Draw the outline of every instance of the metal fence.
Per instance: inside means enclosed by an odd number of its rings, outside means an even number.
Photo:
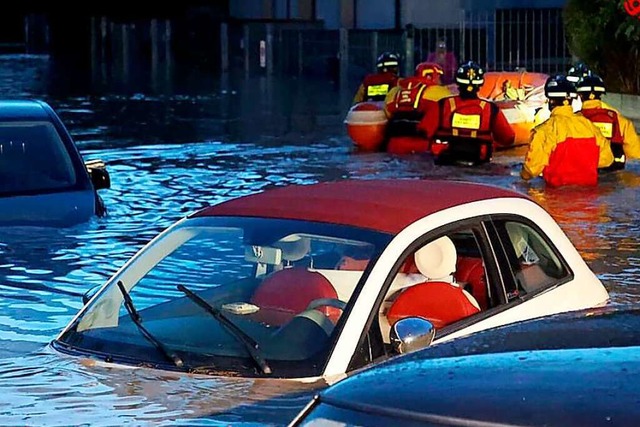
[[[457,25],[422,28],[408,28],[402,31],[390,30],[325,30],[317,27],[309,28],[299,24],[294,28],[288,23],[247,23],[228,26],[228,46],[221,49],[223,55],[228,55],[227,62],[230,68],[242,67],[248,73],[260,72],[290,75],[301,74],[322,74],[338,79],[360,76],[375,69],[375,59],[381,52],[390,51],[399,53],[403,61],[403,70],[405,74],[411,73],[415,64],[426,59],[439,40],[446,40],[447,47],[456,57],[458,62],[473,60],[481,64],[488,70],[513,70],[521,68],[536,72],[553,73],[566,71],[572,59],[567,47],[562,19],[562,9],[551,8],[547,9],[499,9],[492,11],[461,11]]]
[[[190,67],[194,64],[226,72],[290,76],[311,75],[344,83],[356,81],[375,69],[376,58],[381,52],[390,51],[401,54],[403,75],[412,74],[415,64],[425,60],[439,40],[445,40],[448,48],[455,56],[457,63],[473,59],[489,70],[513,70],[520,68],[548,74],[567,71],[572,59],[567,48],[562,19],[562,9],[500,9],[490,12],[476,12],[462,11],[455,25],[445,25],[399,30],[323,30],[321,22],[219,22],[204,18],[195,22],[188,20],[157,20],[123,23],[111,21],[103,17],[91,19],[91,51],[92,67],[101,80],[108,79],[110,75],[126,81],[136,65],[149,69],[153,81],[167,80],[177,64]],[[149,76],[141,71],[140,76]]]

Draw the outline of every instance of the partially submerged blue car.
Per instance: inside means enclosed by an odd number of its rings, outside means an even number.
[[[509,426],[637,426],[640,419],[640,328],[640,311],[639,307],[610,306],[553,315],[490,329],[401,356],[365,370],[333,385],[316,396],[288,427],[344,426],[412,426],[417,427],[450,426],[500,427]]]
[[[107,212],[97,190],[110,187],[110,177],[102,161],[84,162],[70,134],[57,114],[47,103],[37,100],[0,100],[0,226],[24,225],[45,226],[67,226],[86,221],[94,215],[102,216]]]

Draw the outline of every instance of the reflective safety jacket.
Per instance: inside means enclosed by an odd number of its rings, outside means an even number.
[[[401,80],[395,90],[385,99],[385,108],[390,118],[396,114],[420,112],[420,115],[424,113],[423,96],[428,87],[419,79],[414,77],[410,77]]]
[[[385,101],[385,112],[389,120],[387,124],[387,151],[396,154],[406,154],[418,152],[426,152],[428,148],[428,141],[417,130],[417,126],[424,114],[426,101],[422,97],[429,88],[420,78],[410,77],[399,81],[398,85],[389,93]]]
[[[448,88],[440,85],[426,84],[424,80],[419,77],[409,77],[400,80],[395,88],[390,91],[385,100],[385,112],[389,120],[387,126],[387,151],[391,153],[402,154],[427,152],[429,147],[428,140],[416,129],[429,105],[435,101],[451,94]]]
[[[598,127],[605,138],[611,142],[616,162],[624,163],[625,158],[640,158],[640,139],[637,134],[633,123],[613,108],[608,107],[600,100],[585,100],[582,105],[582,109],[581,113]],[[620,145],[622,151],[620,152]]]
[[[548,185],[556,187],[566,185],[596,185],[598,180],[598,168],[603,168],[612,164],[613,158],[609,142],[590,121],[580,114],[574,114],[571,106],[563,106],[552,109],[550,118],[542,124],[536,127],[532,131],[529,147],[521,173],[521,177],[526,180],[542,175]]]
[[[500,109],[490,101],[479,98],[464,99],[459,96],[451,96],[441,99],[437,104],[436,112],[428,111],[425,115],[418,128],[424,132],[428,138],[446,139],[450,136],[490,141],[495,145],[508,146],[513,145],[515,138],[515,132]]]
[[[398,81],[398,76],[392,73],[384,72],[385,73],[368,74],[364,79],[353,99],[353,104],[365,101],[384,101],[389,91],[394,87],[395,87]]]
[[[399,79],[397,86],[392,89],[388,94],[385,100],[385,112],[389,118],[398,111],[405,111],[416,110],[425,111],[427,101],[438,101],[441,99],[452,95],[451,91],[445,86],[439,85],[425,85],[420,78],[414,77]]]

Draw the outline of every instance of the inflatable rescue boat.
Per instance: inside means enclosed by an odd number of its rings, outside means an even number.
[[[532,73],[524,71],[484,73],[485,82],[479,91],[479,97],[493,101],[501,109],[516,134],[515,145],[522,145],[528,143],[531,130],[534,126],[536,113],[540,109],[544,109],[546,102],[544,91],[544,85],[549,76],[543,73]],[[365,151],[378,151],[382,149],[386,134],[387,118],[384,112],[383,103],[377,102],[363,102],[353,106],[348,113],[345,120],[348,134],[355,146],[359,149]],[[455,95],[458,90],[456,84],[447,86]]]
[[[549,75],[542,73],[532,73],[524,71],[516,71],[514,72],[487,72],[484,77],[485,81],[479,92],[479,96],[495,102],[502,111],[516,134],[515,145],[528,144],[530,133],[534,125],[534,118],[537,111],[546,105],[546,97],[544,93],[544,85]]]

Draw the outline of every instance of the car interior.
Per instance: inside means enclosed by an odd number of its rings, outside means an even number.
[[[416,264],[416,252],[407,257],[393,281],[380,309],[379,321],[384,342],[389,343],[390,324],[411,314],[428,318],[441,328],[491,306],[491,291],[487,285],[485,269],[478,243],[471,229],[450,233],[449,237],[455,248],[453,277],[459,288],[447,284],[431,282]],[[280,259],[274,260],[283,264],[280,269],[266,275],[249,302],[261,309],[253,316],[258,316],[260,321],[280,327],[299,315],[308,316],[310,310],[320,311],[324,315],[323,319],[312,317],[325,331],[330,332],[342,313],[365,269],[367,262],[360,263],[360,269],[352,268],[355,264],[348,264],[349,268],[342,269],[347,265],[335,255],[330,262],[326,262],[326,254],[313,249],[319,243],[312,240],[305,251],[294,256],[283,251]],[[309,304],[315,301],[324,301],[324,306],[319,302],[311,310]],[[432,258],[440,255],[424,253],[423,257]],[[290,251],[300,251],[290,246]],[[313,236],[296,236],[308,238]]]

